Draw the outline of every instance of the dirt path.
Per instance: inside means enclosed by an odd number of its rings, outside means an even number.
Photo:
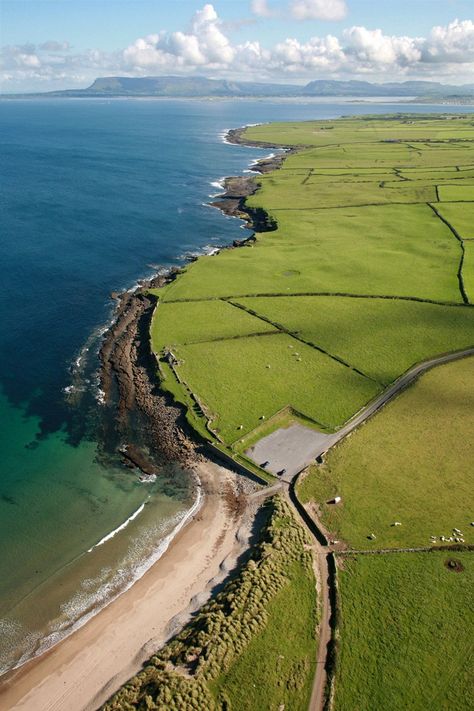
[[[331,615],[331,607],[328,583],[329,573],[327,558],[328,549],[323,543],[312,526],[308,525],[307,515],[302,514],[301,506],[295,502],[295,497],[287,488],[287,498],[300,523],[310,532],[313,552],[313,568],[315,576],[317,596],[319,603],[319,623],[317,633],[318,647],[316,661],[316,668],[309,707],[309,711],[322,711],[324,704],[324,698],[326,686],[326,669],[327,647],[331,637],[330,619]]]

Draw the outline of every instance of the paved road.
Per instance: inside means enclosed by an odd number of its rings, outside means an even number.
[[[317,590],[321,605],[320,612],[319,639],[316,670],[312,690],[309,711],[322,711],[324,704],[324,696],[326,684],[326,674],[327,646],[331,636],[331,631],[329,622],[332,612],[330,595],[327,581],[329,576],[327,557],[328,548],[320,543],[313,530],[298,512],[299,517],[309,530],[313,541],[315,572],[317,583]],[[414,366],[390,386],[385,391],[358,413],[336,433],[330,436],[316,456],[324,453],[365,421],[416,379],[419,375],[436,366],[448,363],[469,356],[474,356],[474,347],[465,350],[439,356]],[[291,479],[296,482],[297,475]]]
[[[444,364],[466,357],[474,355],[474,346],[464,350],[438,356],[417,365],[410,369],[399,378],[375,399],[364,408],[350,420],[337,432],[333,435],[334,441],[329,445],[332,446],[342,439],[370,417],[401,391],[413,382],[419,375],[436,366]]]
[[[318,457],[322,455],[368,419],[422,374],[433,367],[451,362],[474,354],[474,346],[464,350],[438,356],[414,366],[400,377],[352,418],[339,431],[328,435],[317,432],[301,425],[295,425],[277,431],[259,441],[248,454],[259,466],[264,460],[269,462],[267,469],[273,473],[285,468],[286,472],[280,479],[288,483],[293,481],[297,475]]]

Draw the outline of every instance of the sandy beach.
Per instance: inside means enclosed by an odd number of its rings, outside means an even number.
[[[42,711],[80,711],[96,709],[123,683],[138,670],[146,659],[186,622],[191,612],[201,606],[214,586],[220,582],[246,547],[258,505],[254,503],[242,513],[242,496],[237,496],[237,475],[207,460],[199,463],[195,467],[203,486],[204,498],[201,508],[176,537],[160,560],[133,586],[74,633],[37,659],[6,675],[0,685],[0,711],[15,709]]]

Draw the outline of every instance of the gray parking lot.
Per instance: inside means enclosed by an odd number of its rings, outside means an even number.
[[[299,424],[295,423],[286,428],[282,428],[263,438],[245,452],[247,456],[260,466],[266,462],[269,463],[263,468],[276,475],[283,470],[287,470],[280,476],[284,480],[289,482],[292,478],[331,446],[335,439],[335,435],[327,435]]]

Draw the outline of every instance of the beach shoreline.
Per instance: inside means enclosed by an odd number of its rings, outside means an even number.
[[[70,711],[84,711],[98,708],[122,684],[138,671],[143,663],[187,622],[191,614],[209,598],[215,586],[222,582],[236,565],[240,556],[247,550],[259,503],[249,503],[250,484],[234,473],[206,459],[196,464],[196,473],[203,486],[203,501],[201,507],[175,537],[162,557],[130,588],[101,610],[84,625],[42,655],[5,675],[0,690],[0,709],[33,709],[41,711],[66,708]]]
[[[147,290],[163,286],[176,278],[182,270],[175,267],[140,282],[132,289],[110,295],[116,302],[114,318],[104,333],[99,355],[99,382],[102,399],[101,404],[115,409],[118,428],[126,437],[129,431],[127,421],[131,412],[139,412],[154,443],[151,459],[145,458],[135,445],[127,442],[128,452],[123,455],[123,463],[139,470],[147,477],[157,462],[173,461],[191,470],[202,487],[203,499],[200,507],[172,539],[164,553],[140,578],[81,625],[44,652],[2,675],[0,682],[0,710],[35,708],[34,710],[63,708],[66,703],[69,711],[95,708],[137,671],[143,662],[185,624],[191,611],[200,607],[209,596],[213,583],[224,579],[240,555],[249,547],[246,541],[256,509],[255,505],[247,506],[237,520],[228,507],[229,488],[251,491],[254,485],[199,454],[197,441],[184,419],[182,408],[174,403],[156,384],[152,375],[156,362],[149,343],[149,326],[156,303]],[[275,228],[263,214],[245,208],[245,198],[259,188],[253,177],[224,178],[224,193],[219,195],[220,204],[209,203],[226,214],[244,220],[248,228],[263,231]],[[279,155],[262,158],[252,163],[252,171],[264,173],[279,167],[288,150]],[[142,603],[150,599],[151,608],[157,611],[153,637],[147,638]],[[226,142],[245,144],[241,137],[244,128],[227,131]],[[133,621],[125,613],[137,608],[138,631],[133,632]],[[225,248],[237,248],[254,239],[253,233],[249,238],[233,242]],[[106,627],[120,618],[120,630],[113,633]],[[167,571],[172,571],[170,593],[164,587]],[[75,688],[74,699],[64,698],[65,688]],[[189,541],[191,556],[184,550],[184,541]],[[114,644],[121,649],[120,660],[114,650]],[[166,634],[172,620],[176,620],[172,631]],[[113,663],[102,664],[106,658]]]

